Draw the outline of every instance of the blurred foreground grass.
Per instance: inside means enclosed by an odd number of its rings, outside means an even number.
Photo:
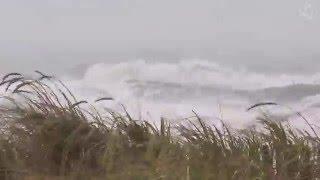
[[[229,128],[221,122],[222,126],[209,125],[196,114],[182,123],[175,125],[164,119],[159,120],[159,126],[153,125],[145,121],[133,119],[124,108],[123,113],[110,111],[100,112],[92,105],[86,105],[88,108],[80,108],[88,102],[78,100],[62,82],[38,72],[42,77],[38,79],[27,79],[19,73],[12,73],[3,77],[1,85],[3,89],[2,103],[0,107],[0,121],[1,129],[0,134],[0,179],[53,179],[80,179],[128,179],[137,180],[152,179],[156,180],[167,179],[214,179],[221,180],[234,179],[238,180],[257,179],[320,179],[320,173],[320,140],[317,134],[317,129],[313,129],[313,135],[303,130],[292,129],[288,124],[276,122],[266,116],[257,120],[263,125],[264,129],[259,131],[254,129],[236,130]],[[111,100],[109,98],[99,100]]]

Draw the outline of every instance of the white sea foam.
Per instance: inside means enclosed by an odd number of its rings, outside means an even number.
[[[161,62],[153,63],[143,60],[139,60],[123,62],[113,64],[109,63],[101,63],[90,66],[82,78],[77,80],[65,78],[65,79],[74,91],[81,97],[89,99],[93,102],[95,98],[109,96],[115,98],[115,102],[100,102],[103,106],[117,110],[121,110],[120,104],[124,104],[133,115],[142,117],[149,120],[157,120],[161,116],[176,119],[192,115],[192,110],[196,110],[200,114],[211,119],[222,118],[231,124],[238,126],[243,126],[249,124],[257,114],[253,112],[247,112],[246,108],[259,100],[252,99],[251,93],[265,88],[276,87],[280,87],[289,86],[293,84],[307,84],[316,85],[320,78],[320,74],[308,75],[266,74],[253,72],[243,69],[236,69],[222,66],[212,62],[204,60],[195,59],[186,61],[186,60],[173,63]],[[300,110],[307,108],[301,104],[304,103],[310,105],[307,95],[299,102],[290,102],[293,107]],[[269,108],[269,110],[275,109],[275,111],[279,108]],[[270,92],[274,94],[278,95],[277,92]]]

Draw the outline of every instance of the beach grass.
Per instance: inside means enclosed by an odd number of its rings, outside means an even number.
[[[29,79],[18,73],[10,73],[3,77],[1,85],[3,89],[0,110],[0,179],[86,179],[130,179],[134,180],[155,179],[183,179],[188,180],[199,179],[236,180],[259,179],[302,179],[320,179],[320,141],[317,128],[312,128],[311,133],[302,129],[293,129],[288,122],[280,122],[270,119],[267,114],[257,118],[257,123],[261,125],[262,129],[233,129],[224,124],[222,120],[220,125],[210,124],[194,111],[193,116],[178,124],[163,118],[159,118],[158,126],[131,116],[125,109],[121,112],[97,110],[94,105],[84,100],[78,100],[63,82],[39,72],[40,78],[36,79]]]

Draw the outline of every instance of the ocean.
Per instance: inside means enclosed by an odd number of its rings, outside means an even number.
[[[230,66],[217,61],[212,61],[204,59],[187,59],[171,61],[166,60],[160,61],[149,61],[145,59],[131,59],[130,61],[112,62],[102,62],[88,65],[83,71],[82,75],[76,77],[66,73],[61,78],[81,100],[88,100],[97,106],[118,111],[123,111],[122,104],[134,117],[156,122],[162,117],[174,122],[179,122],[186,118],[194,115],[193,111],[212,123],[223,120],[232,127],[248,127],[257,122],[256,118],[266,113],[281,120],[288,119],[298,126],[304,126],[304,122],[295,113],[300,112],[312,122],[316,123],[320,97],[319,93],[320,89],[320,73],[303,71],[294,73],[287,72],[263,71],[258,71],[242,66]],[[279,106],[266,106],[247,111],[250,106],[261,102],[276,102]],[[115,100],[94,103],[94,100],[102,97],[111,97]]]

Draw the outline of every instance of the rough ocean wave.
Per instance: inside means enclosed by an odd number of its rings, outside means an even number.
[[[140,60],[116,63],[101,63],[90,66],[86,71],[83,78],[77,80],[65,78],[77,94],[83,97],[88,97],[92,99],[104,96],[112,96],[116,100],[113,102],[105,102],[104,106],[115,109],[120,109],[119,104],[124,104],[131,112],[137,116],[141,116],[147,119],[152,119],[161,116],[172,118],[189,117],[194,109],[204,116],[212,119],[217,118],[222,118],[231,124],[242,125],[247,125],[255,117],[256,113],[246,112],[246,108],[255,103],[263,101],[272,101],[283,104],[299,111],[309,111],[310,109],[318,107],[320,86],[318,83],[320,79],[320,74],[311,74],[313,75],[301,74],[292,75],[286,74],[271,74],[252,72],[245,69],[238,69],[222,66],[213,62],[196,59],[194,60],[182,61],[173,63],[165,62],[152,63],[144,60]],[[268,111],[283,112],[283,108],[275,107],[267,109]]]
[[[209,61],[195,59],[193,60],[175,61],[174,63],[166,62],[157,62],[157,63],[141,60],[113,63],[101,63],[92,65],[88,67],[82,77],[77,79],[71,76],[61,77],[80,98],[87,99],[93,103],[96,98],[103,97],[113,97],[116,101],[100,102],[99,106],[121,111],[123,103],[133,115],[137,117],[142,117],[147,120],[158,120],[161,115],[172,119],[178,119],[191,116],[193,110],[210,120],[218,120],[218,118],[222,118],[232,125],[239,126],[249,126],[259,112],[258,111],[248,112],[245,110],[250,106],[259,102],[270,101],[278,103],[284,106],[268,107],[262,109],[277,114],[293,115],[295,111],[301,111],[311,116],[310,119],[317,119],[318,113],[320,106],[320,73],[310,74],[272,74],[252,72],[245,69],[238,69],[220,65]],[[288,106],[292,109],[288,110]]]

